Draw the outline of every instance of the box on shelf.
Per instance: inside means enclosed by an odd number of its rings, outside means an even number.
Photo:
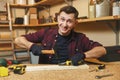
[[[26,5],[27,4],[27,0],[15,0],[15,4],[19,4]]]
[[[7,16],[1,15],[0,16],[0,20],[7,20]]]
[[[14,4],[15,2],[15,0],[8,0],[9,4]]]
[[[29,8],[29,13],[32,14],[37,14],[37,9],[35,8]]]
[[[11,39],[11,37],[10,32],[1,32],[0,35],[0,39]]]
[[[36,19],[30,19],[30,24],[38,24],[38,20]]]
[[[28,0],[28,5],[31,5],[35,3],[35,0]]]
[[[30,19],[37,19],[37,14],[30,14]]]

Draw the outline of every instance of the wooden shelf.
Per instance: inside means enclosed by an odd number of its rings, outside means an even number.
[[[119,20],[120,18],[120,16],[105,16],[107,17],[102,17],[90,19],[78,19],[78,23],[90,22],[103,21],[117,20]],[[15,28],[20,27],[18,28],[22,27],[20,28],[25,27],[42,27],[55,26],[59,23],[55,22],[53,23],[37,24],[27,25],[20,25],[14,24],[13,27]],[[9,25],[5,24],[6,25],[0,24],[0,27],[6,28],[4,27],[9,27]]]
[[[2,47],[4,48],[0,48],[0,52],[3,51],[10,51],[14,50],[10,47]]]
[[[45,5],[51,5],[49,6],[59,4],[65,2],[64,0],[53,0],[55,1],[51,0],[43,0],[39,2],[34,4],[34,6]]]
[[[78,23],[89,22],[104,21],[117,20],[119,20],[120,18],[120,16],[104,16],[106,17],[102,17],[90,19],[80,19],[79,18]]]
[[[31,5],[27,5],[15,4],[10,4],[11,7],[16,8],[21,8],[34,7],[40,7],[40,5],[42,6],[46,6],[44,5],[48,6],[49,4],[49,6],[58,4],[59,3],[63,3],[65,1],[63,0],[53,0],[55,1],[51,0],[43,0],[41,1]]]
[[[18,28],[22,27],[20,28],[27,27],[42,27],[53,26],[57,25],[57,22],[53,22],[55,23],[51,23],[39,24],[35,24],[25,25],[21,24],[23,25],[14,24],[13,27],[15,28],[20,27]],[[6,24],[5,25],[1,24],[0,24],[0,27],[3,28],[8,28],[10,26]]]

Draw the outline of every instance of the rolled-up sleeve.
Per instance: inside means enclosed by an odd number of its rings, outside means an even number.
[[[42,41],[44,35],[45,29],[40,29],[40,30],[34,33],[30,33],[26,35],[22,35],[29,41],[32,42],[37,43]]]
[[[82,46],[84,50],[85,51],[90,50],[95,47],[100,46],[104,46],[102,44],[96,41],[91,40],[87,37],[85,36],[87,35],[83,35],[82,38],[82,44],[83,42]]]

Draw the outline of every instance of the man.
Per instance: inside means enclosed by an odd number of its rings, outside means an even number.
[[[78,33],[74,31],[74,29],[77,23],[78,14],[79,14],[77,10],[74,7],[70,6],[66,6],[62,8],[61,8],[59,12],[59,14],[57,18],[58,24],[58,28],[45,28],[38,31],[34,33],[29,34],[19,37],[15,39],[15,43],[21,47],[29,49],[34,55],[39,56],[39,63],[54,64],[56,64],[64,62],[68,60],[71,60],[73,65],[78,65],[78,62],[85,59],[86,58],[96,58],[101,57],[101,56],[106,54],[106,50],[105,49],[100,43],[96,42],[93,41],[88,39],[85,34],[81,33]],[[55,54],[42,54],[41,50],[53,50],[51,49],[55,50]],[[37,45],[36,43],[41,43],[41,45]]]

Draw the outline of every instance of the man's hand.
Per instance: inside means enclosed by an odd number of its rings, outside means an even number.
[[[37,56],[40,56],[38,55],[42,54],[41,50],[42,52],[42,47],[40,45],[34,44],[33,44],[30,49],[33,54]]]
[[[75,54],[71,59],[72,63],[72,65],[76,66],[79,65],[79,62],[85,59],[85,54],[83,53],[79,54],[81,53],[79,53]]]

